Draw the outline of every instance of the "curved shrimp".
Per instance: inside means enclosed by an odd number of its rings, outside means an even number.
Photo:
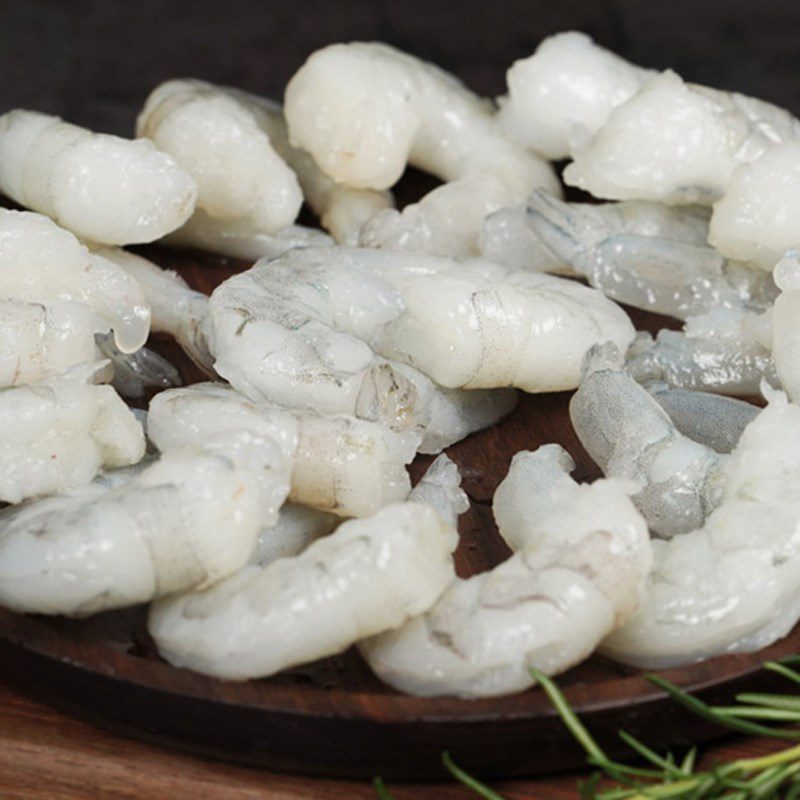
[[[16,508],[0,516],[0,604],[24,612],[81,616],[144,602],[174,592],[208,586],[245,565],[253,550],[260,528],[277,521],[277,511],[288,489],[287,473],[282,453],[273,442],[248,435],[233,443],[208,441],[204,447],[177,449],[142,469],[68,493]]]
[[[721,502],[702,527],[666,542],[653,542],[655,565],[649,577],[643,602],[630,621],[605,640],[602,650],[611,657],[640,667],[659,668],[693,662],[724,653],[757,651],[788,633],[800,617],[800,556],[797,533],[800,516],[800,408],[788,402],[782,393],[768,391],[769,404],[746,428],[726,467],[726,479]]]
[[[394,430],[419,430],[423,435],[422,452],[437,452],[472,431],[491,425],[512,408],[516,397],[509,389],[486,392],[455,392],[442,389],[413,367],[377,356],[370,345],[387,324],[403,312],[403,297],[379,275],[358,266],[385,261],[398,270],[407,263],[407,256],[341,248],[310,248],[296,251],[228,279],[215,290],[210,301],[209,334],[217,372],[247,396],[299,408],[312,408],[321,413],[345,414],[382,423]]]
[[[413,459],[420,438],[412,433],[395,433],[379,424],[344,416],[326,416],[307,411],[289,410],[265,402],[255,403],[224,384],[205,383],[160,393],[151,400],[148,418],[148,436],[160,450],[168,452],[176,447],[201,444],[210,437],[228,431],[248,430],[278,440],[292,466],[290,499],[294,502],[341,516],[368,516],[389,503],[405,499],[411,487],[405,465]]]
[[[673,208],[643,201],[596,205],[565,203],[537,189],[530,197],[524,213],[513,218],[519,232],[516,236],[509,230],[510,218],[505,215],[496,225],[490,216],[484,224],[484,243],[489,255],[499,255],[502,264],[523,256],[524,242],[532,241],[525,266],[536,270],[566,263],[576,273],[585,277],[591,285],[616,300],[636,307],[685,319],[718,308],[742,308],[765,309],[773,303],[777,292],[771,275],[725,259],[705,243],[708,229],[708,214],[704,208]]]
[[[361,642],[360,650],[377,676],[397,689],[419,695],[453,694],[463,697],[497,696],[523,690],[535,683],[529,670],[534,667],[553,675],[584,659],[610,631],[627,620],[637,605],[652,558],[645,523],[628,498],[629,483],[615,480],[600,480],[590,486],[577,484],[567,476],[575,464],[559,446],[549,446],[532,453],[518,453],[493,502],[501,534],[522,547],[515,555],[489,572],[454,582],[430,610],[399,628]]]
[[[758,314],[740,309],[720,309],[700,316],[688,318],[682,332],[661,330],[654,341],[649,334],[640,334],[629,351],[626,369],[638,382],[663,381],[673,386],[700,391],[708,391],[728,395],[759,395],[762,380],[775,387],[781,386],[772,356],[772,337],[771,312]]]
[[[47,215],[83,239],[108,244],[128,244],[151,242],[179,227],[191,216],[197,194],[197,184],[168,154],[159,151],[149,140],[128,140],[104,134],[96,134],[50,115],[17,109],[0,116],[0,191],[19,203]]]
[[[0,390],[0,428],[3,432],[0,448],[0,501],[15,503],[27,498],[65,490],[89,482],[102,466],[113,467],[135,463],[143,456],[145,448],[143,432],[137,420],[111,387],[91,383],[104,364],[79,365],[56,377],[38,383]]]
[[[373,43],[353,43],[328,46],[312,54],[287,85],[284,108],[292,144],[308,151],[323,171],[335,181],[356,188],[387,189],[399,179],[407,165],[415,166],[448,182],[402,212],[387,209],[377,214],[362,230],[361,244],[452,255],[475,253],[481,220],[491,211],[522,200],[537,185],[559,192],[554,173],[542,159],[504,138],[489,105],[451,76],[429,64],[387,46]]]
[[[570,419],[581,443],[606,476],[636,480],[641,488],[632,498],[653,531],[665,538],[689,531],[701,525],[719,502],[724,482],[724,457],[713,450],[689,439],[678,431],[668,415],[648,392],[623,371],[621,354],[613,345],[604,345],[589,352],[580,386],[570,401]]]
[[[781,384],[792,402],[800,403],[800,332],[798,328],[800,309],[800,252],[790,249],[775,267],[774,275],[781,292],[775,303],[772,314],[772,338],[771,347],[775,368]]]
[[[251,565],[206,591],[175,595],[151,606],[148,627],[162,656],[170,663],[212,675],[239,680],[269,676],[281,670],[340,652],[360,639],[397,627],[430,607],[455,577],[452,555],[458,540],[456,532],[431,506],[415,502],[389,504],[371,517],[344,522],[331,534],[315,541],[298,556],[276,560],[264,567]]]
[[[497,99],[500,106],[499,119],[504,131],[514,140],[552,160],[568,157],[573,143],[594,134],[605,124],[611,111],[634,95],[653,72],[633,65],[597,44],[583,32],[567,31],[545,38],[530,57],[516,61],[507,72],[508,95]]]
[[[112,328],[117,346],[124,352],[133,352],[143,345],[147,338],[150,326],[150,311],[139,285],[116,265],[100,255],[90,253],[72,234],[61,228],[46,216],[34,213],[0,209],[0,296],[26,302],[45,302],[54,300],[80,302],[91,308],[96,317],[95,332],[104,332]],[[85,314],[77,314],[78,325]]]
[[[621,200],[657,200],[673,204],[712,203],[723,195],[737,166],[755,160],[775,144],[800,137],[800,122],[784,110],[756,99],[683,82],[674,72],[667,71],[647,81],[635,95],[612,111],[606,122],[589,142],[573,151],[574,161],[564,171],[564,180],[599,197]]]
[[[786,250],[800,246],[800,141],[787,141],[773,147],[756,160],[737,168],[728,184],[724,195],[715,203],[710,223],[709,242],[724,255],[745,261],[757,267],[771,272]]]
[[[264,567],[276,560],[296,556],[305,550],[310,544],[334,530],[342,520],[335,515],[287,502],[280,510],[277,521],[274,525],[264,528],[259,532],[257,542],[247,564]]]

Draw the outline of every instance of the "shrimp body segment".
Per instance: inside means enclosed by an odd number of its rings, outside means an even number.
[[[181,226],[192,213],[197,195],[197,183],[168,155],[160,151],[148,140],[128,140],[105,134],[96,134],[50,115],[18,109],[0,116],[0,191],[25,206],[52,217],[60,225],[88,241],[116,245],[151,242]]]

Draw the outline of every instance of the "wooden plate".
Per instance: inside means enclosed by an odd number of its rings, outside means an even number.
[[[53,703],[105,726],[139,737],[218,758],[286,771],[340,777],[426,780],[441,778],[440,753],[445,748],[470,769],[487,776],[531,775],[584,765],[584,757],[538,688],[512,697],[474,701],[404,697],[375,680],[355,651],[261,681],[238,683],[215,680],[169,666],[159,659],[145,631],[143,608],[76,621],[0,612],[0,663],[15,682]],[[447,450],[460,467],[472,507],[460,520],[461,543],[456,557],[458,573],[465,576],[500,563],[509,553],[494,527],[490,502],[514,452],[554,441],[562,443],[576,458],[578,479],[593,479],[598,473],[574,435],[567,414],[568,393],[524,397],[515,412],[491,430],[477,434]],[[719,735],[721,730],[687,713],[635,671],[596,656],[557,679],[572,704],[604,747],[613,753],[625,753],[616,731],[624,728],[654,746],[686,744]],[[800,630],[758,654],[729,656],[662,673],[667,679],[718,701],[746,688],[767,687],[775,679],[757,670],[760,662],[798,651]],[[195,253],[152,250],[146,253],[163,264],[178,269],[195,287],[207,291],[242,265]],[[674,320],[632,312],[639,328],[675,327]],[[161,341],[161,346],[192,381],[192,371],[173,343]],[[431,458],[419,457],[411,469],[417,478]]]

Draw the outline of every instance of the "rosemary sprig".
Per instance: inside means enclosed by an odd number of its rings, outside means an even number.
[[[597,769],[589,778],[579,784],[579,796],[585,800],[765,800],[777,798],[784,800],[800,800],[800,744],[757,758],[736,760],[695,773],[697,749],[692,747],[679,762],[670,752],[662,756],[627,732],[620,731],[619,736],[646,766],[632,766],[610,759],[584,725],[554,681],[537,670],[531,670],[532,675],[547,695],[564,724],[585,751],[588,762]],[[800,741],[800,695],[787,694],[745,693],[737,695],[735,706],[711,706],[657,675],[647,674],[647,679],[666,692],[676,701],[698,716],[733,730],[784,740]],[[442,756],[443,765],[457,781],[485,800],[503,800],[502,796],[469,774],[445,752]],[[765,662],[764,668],[780,675],[792,684],[800,685],[800,674],[789,666],[800,664],[799,654],[776,662]],[[374,784],[378,800],[394,800],[379,777]],[[603,788],[610,779],[616,786]]]

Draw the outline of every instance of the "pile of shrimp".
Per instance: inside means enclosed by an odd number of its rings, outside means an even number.
[[[160,656],[175,666],[233,680],[257,679],[355,647],[379,679],[405,693],[471,698],[516,693],[533,685],[532,669],[556,675],[597,652],[628,664],[656,669],[764,647],[791,631],[800,614],[800,121],[767,102],[630,64],[576,31],[551,36],[508,70],[506,95],[483,99],[440,68],[381,43],[334,44],[311,54],[287,85],[282,102],[199,80],[167,80],[144,99],[131,139],[93,132],[43,113],[16,108],[0,116],[0,190],[10,202],[0,216],[0,601],[13,611],[79,617],[142,604]],[[570,423],[603,477],[581,484],[571,454],[555,443],[516,453],[492,500],[496,527],[512,554],[499,565],[465,579],[454,570],[459,519],[471,506],[448,447],[512,414],[521,393],[569,392]],[[219,253],[243,266],[208,296],[127,246],[153,244]],[[440,179],[441,185],[400,210],[391,189],[409,166]],[[152,333],[170,336],[195,366],[181,370],[148,344]],[[630,308],[671,316],[677,322],[653,336],[634,328]],[[415,486],[407,467],[419,454],[436,456]],[[297,224],[303,203],[321,227]]]

